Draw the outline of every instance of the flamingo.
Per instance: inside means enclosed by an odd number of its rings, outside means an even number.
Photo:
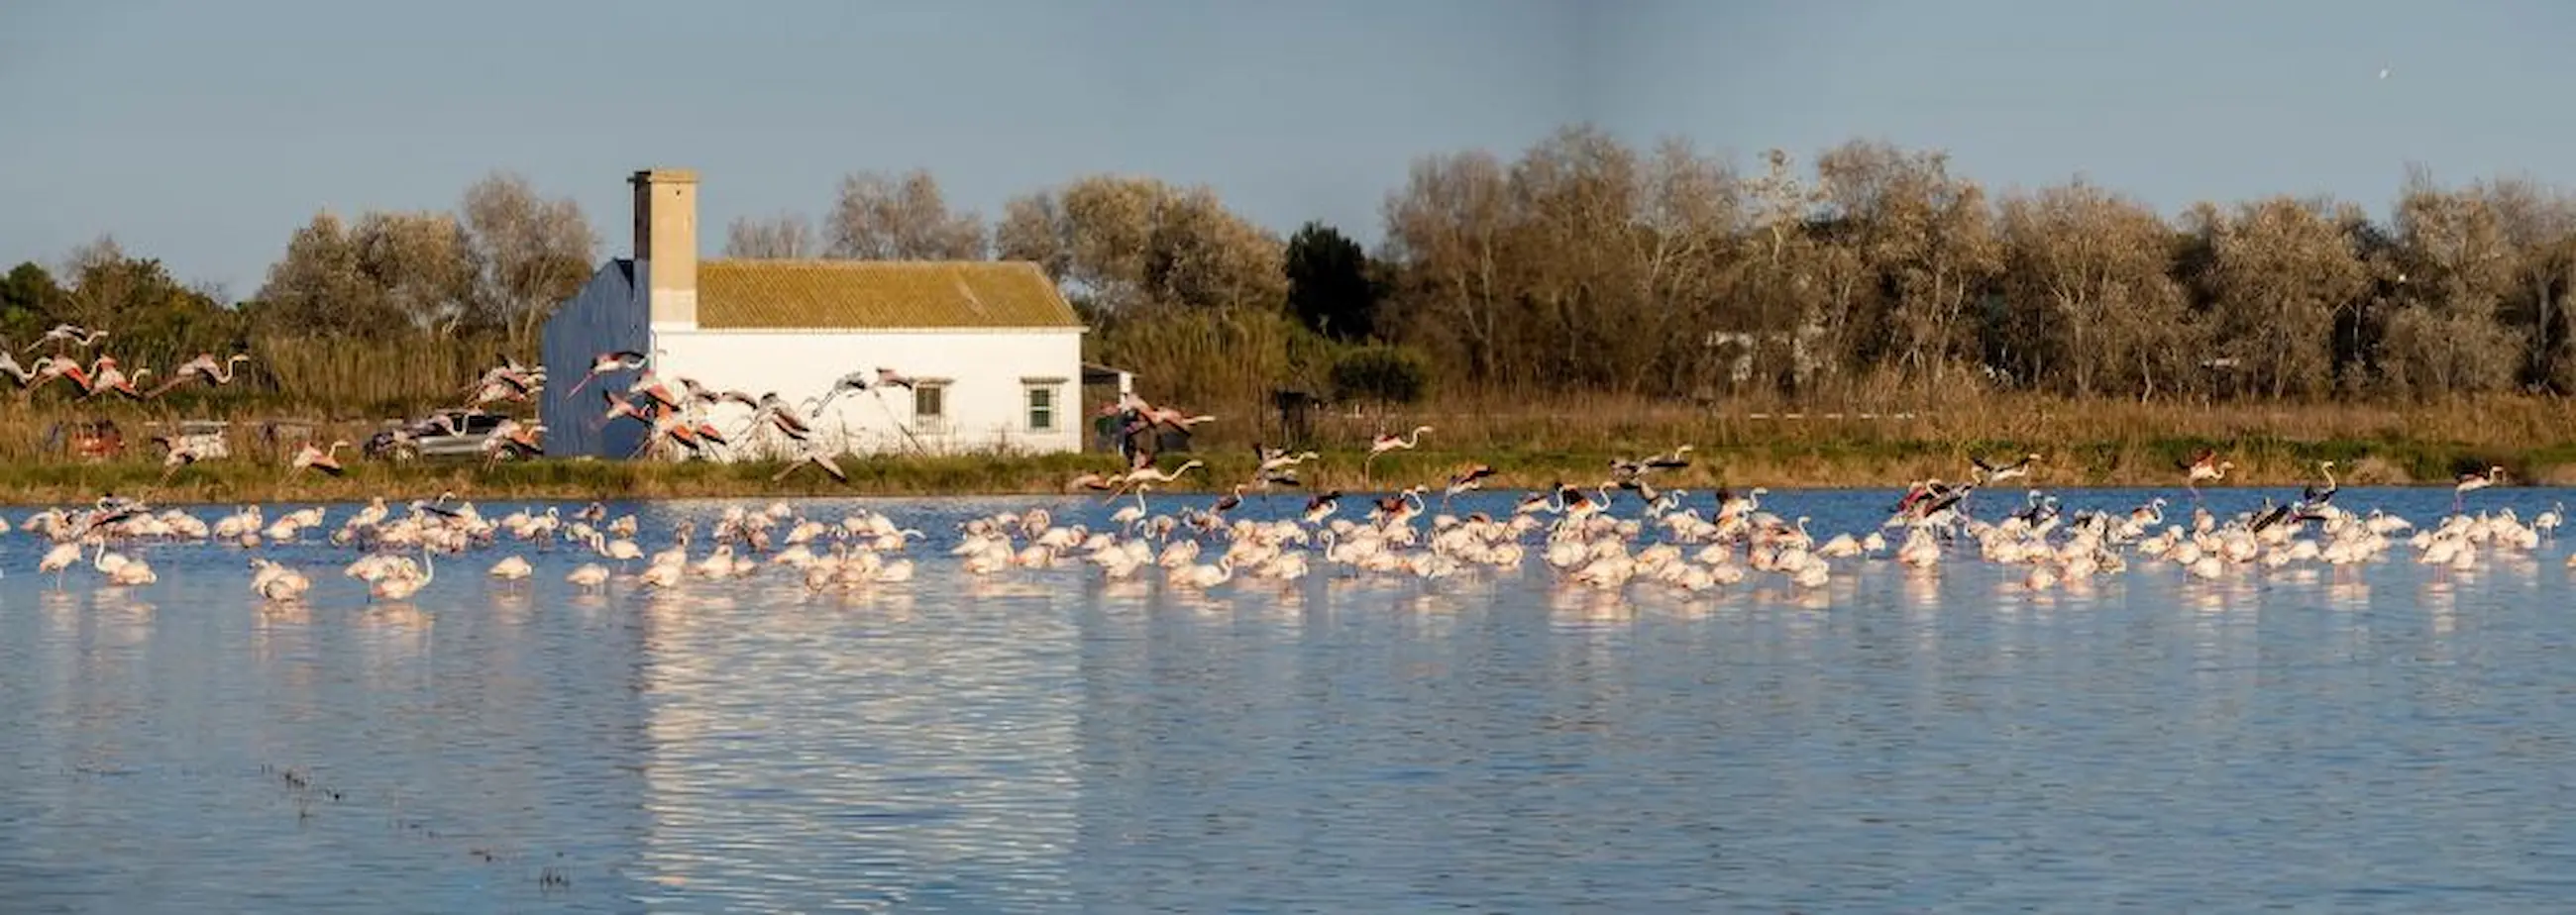
[[[165,452],[164,464],[165,470],[156,485],[166,485],[169,479],[181,469],[202,459],[200,452],[192,445],[171,436],[156,436],[150,440],[161,446]]]
[[[1489,465],[1477,464],[1451,477],[1444,491],[1443,503],[1444,509],[1452,497],[1464,492],[1481,489],[1484,480],[1497,472]]]
[[[35,381],[53,360],[51,356],[39,357],[33,364],[33,368],[22,367],[5,344],[0,344],[0,372],[6,372],[22,389]]]
[[[431,582],[434,577],[434,551],[424,549],[422,553],[423,567],[422,573],[416,577],[406,574],[390,574],[376,580],[371,586],[371,596],[397,601],[409,598]]]
[[[568,397],[579,392],[589,381],[599,376],[619,371],[641,369],[649,363],[650,357],[645,353],[629,350],[620,350],[600,353],[595,357],[589,370],[566,393]]]
[[[1109,520],[1112,524],[1123,527],[1130,527],[1144,520],[1148,510],[1145,498],[1146,491],[1153,487],[1151,482],[1137,484],[1134,488],[1135,505],[1123,507],[1112,514]]]
[[[1176,481],[1181,475],[1204,466],[1203,462],[1197,459],[1191,459],[1169,472],[1160,471],[1148,465],[1136,468],[1125,474],[1119,486],[1123,487],[1149,483],[1162,484]],[[1113,492],[1113,499],[1117,493]]]
[[[801,466],[810,464],[820,469],[839,482],[848,483],[848,477],[830,456],[819,450],[809,448],[770,479],[774,482],[781,480]]]
[[[596,563],[585,563],[567,574],[566,581],[586,591],[595,591],[606,583],[610,574],[608,568]]]
[[[83,399],[94,397],[101,393],[111,391],[123,394],[132,399],[144,399],[144,395],[134,387],[134,383],[151,374],[149,367],[138,369],[130,376],[118,368],[117,359],[103,355],[92,368],[88,391]]]
[[[1380,434],[1374,438],[1364,463],[1364,479],[1369,476],[1374,460],[1386,453],[1397,450],[1408,450],[1417,447],[1420,435],[1433,429],[1428,424],[1415,427],[1407,436],[1399,436],[1392,434]]]
[[[41,559],[38,568],[41,573],[52,573],[57,575],[57,592],[63,589],[65,576],[69,567],[80,559],[84,548],[78,542],[66,541],[51,548]]]
[[[296,473],[309,468],[337,477],[345,474],[345,469],[336,458],[336,451],[351,446],[346,440],[334,440],[327,450],[308,441],[302,444],[290,461],[290,477]]]
[[[2205,481],[2218,481],[2224,478],[2225,473],[2234,467],[2232,461],[2220,460],[2212,449],[2204,448],[2197,452],[2191,462],[2186,465],[2186,482],[2196,501],[2198,497],[2198,484]]]
[[[2466,493],[2490,487],[2502,481],[2505,475],[2505,469],[2499,466],[2492,466],[2484,473],[2473,471],[2459,475],[2455,487],[2454,513],[2461,511]]]
[[[493,577],[507,581],[516,581],[524,579],[533,574],[533,565],[521,556],[513,555],[504,558],[493,565],[488,573]]]
[[[194,378],[204,378],[211,385],[221,386],[230,384],[235,376],[233,365],[253,359],[249,354],[238,353],[218,362],[211,353],[203,353],[173,369],[168,381],[141,396],[145,399],[157,398]]]
[[[1302,516],[1307,524],[1320,524],[1336,511],[1341,492],[1337,490],[1333,490],[1310,497]]]
[[[2007,464],[1991,463],[1981,457],[1971,457],[1972,467],[1982,483],[1990,484],[2028,476],[2031,471],[2031,465],[2041,459],[2038,453],[2029,453],[2013,463]]]
[[[105,330],[89,330],[71,323],[61,323],[48,331],[39,339],[38,344],[49,342],[63,342],[71,344],[76,348],[87,349],[109,335]]]

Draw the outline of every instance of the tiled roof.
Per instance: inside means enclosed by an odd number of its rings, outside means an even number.
[[[697,317],[701,329],[1045,328],[1082,326],[1079,318],[1039,266],[1026,262],[717,259],[699,263]]]

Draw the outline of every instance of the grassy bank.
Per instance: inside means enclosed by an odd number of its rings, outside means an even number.
[[[1063,493],[1068,480],[1081,472],[1117,470],[1114,455],[844,458],[849,483],[838,482],[809,467],[773,481],[784,465],[767,461],[729,464],[548,460],[485,467],[466,462],[349,462],[349,474],[335,478],[308,471],[290,478],[276,462],[239,459],[188,466],[163,482],[160,464],[139,459],[104,463],[20,462],[0,464],[0,501],[19,506],[83,503],[109,491],[167,504],[429,498],[446,491],[476,501]],[[2199,447],[2216,445],[2238,466],[2224,485],[2292,485],[2312,478],[2316,460],[2336,459],[2344,481],[2359,486],[2446,482],[2457,467],[2501,462],[2521,481],[2576,483],[2576,449],[2563,447],[2514,452],[2423,443],[2332,441],[2162,439],[2039,449],[2045,455],[2031,486],[2180,486],[2178,463]],[[1964,479],[1972,453],[2000,457],[2021,452],[2017,443],[1981,443],[1973,449],[1920,441],[1816,443],[1782,441],[1760,446],[1698,446],[1691,468],[1658,474],[1657,485],[1706,491],[1720,485],[1790,488],[1894,486],[1918,478]],[[1634,456],[1647,450],[1496,449],[1471,451],[1426,448],[1386,455],[1364,479],[1361,452],[1336,449],[1300,468],[1308,489],[1380,490],[1421,483],[1437,489],[1451,472],[1480,461],[1498,468],[1488,490],[1533,490],[1557,481],[1585,485],[1602,484],[1612,455]],[[1250,476],[1254,461],[1247,451],[1193,453],[1208,467],[1158,491],[1223,491]],[[1180,456],[1166,456],[1163,468],[1178,466]]]
[[[2463,470],[2502,464],[2521,482],[2576,484],[2576,406],[2554,398],[2516,396],[2438,404],[2179,404],[1989,394],[1871,410],[1743,399],[1711,404],[1596,396],[1525,399],[1450,397],[1433,404],[1393,409],[1325,408],[1311,413],[1308,434],[1325,456],[1300,469],[1310,489],[1370,490],[1440,482],[1462,466],[1486,462],[1499,470],[1489,489],[1603,482],[1609,461],[1694,444],[1694,467],[1657,478],[1663,486],[1880,487],[1920,478],[1964,479],[1972,456],[2006,459],[2031,451],[2045,455],[2033,482],[2045,486],[2181,484],[2180,464],[2201,448],[2213,448],[2236,463],[2229,485],[2285,485],[2311,479],[2317,460],[2334,459],[2347,483],[2385,485],[2446,483]],[[1075,473],[1119,469],[1111,455],[843,458],[853,480],[843,485],[807,467],[773,483],[778,463],[676,464],[549,460],[484,469],[473,463],[382,464],[343,452],[350,476],[284,478],[283,456],[305,437],[359,441],[386,419],[323,409],[184,402],[64,404],[0,402],[0,502],[23,505],[87,501],[108,490],[166,503],[433,497],[447,490],[478,500],[1058,493]],[[1218,408],[1219,421],[1200,427],[1194,454],[1210,466],[1167,489],[1223,490],[1251,475],[1250,442],[1283,440],[1276,413]],[[197,419],[232,420],[232,458],[184,469],[162,486],[151,424]],[[94,417],[113,419],[126,431],[128,458],[103,464],[77,464],[43,443],[54,424]],[[1360,450],[1372,434],[1432,424],[1419,450],[1389,453],[1364,480]],[[263,436],[265,424],[283,417],[310,420]]]

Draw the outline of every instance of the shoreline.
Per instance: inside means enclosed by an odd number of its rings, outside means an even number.
[[[181,468],[163,485],[158,461],[0,463],[0,505],[18,509],[84,504],[110,492],[158,505],[365,501],[376,496],[396,503],[451,492],[463,500],[621,501],[667,499],[1068,495],[1067,483],[1082,472],[1113,473],[1123,465],[1114,454],[843,457],[846,484],[807,466],[773,481],[786,464],[770,461],[665,463],[566,459],[482,466],[472,461],[349,462],[346,476],[332,477],[239,458]],[[1648,480],[1658,488],[1708,493],[1721,486],[1780,490],[1900,489],[1913,479],[1967,480],[1970,454],[1938,442],[1858,442],[1697,447],[1687,468],[1657,471]],[[2456,466],[2502,464],[2512,486],[2576,486],[2576,450],[2563,447],[2518,453],[2429,444],[2260,442],[2219,451],[2237,465],[2225,479],[2201,488],[2296,487],[2315,480],[2317,461],[2334,460],[2339,481],[2348,486],[2447,486]],[[1298,468],[1305,486],[1272,490],[1274,497],[1321,491],[1383,492],[1421,484],[1437,494],[1450,474],[1479,463],[1494,467],[1486,491],[1540,491],[1559,481],[1589,488],[1606,480],[1613,451],[1435,451],[1427,448],[1384,454],[1363,477],[1364,452],[1334,449]],[[2184,487],[2177,463],[2197,445],[2189,443],[2108,443],[2042,452],[2032,475],[1998,488]],[[1167,471],[1190,459],[1203,461],[1206,469],[1152,488],[1154,492],[1224,493],[1251,477],[1255,461],[1247,449],[1168,454],[1156,463]],[[2011,448],[1976,451],[1997,459]]]

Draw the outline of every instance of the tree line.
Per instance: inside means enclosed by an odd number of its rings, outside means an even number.
[[[1594,393],[1710,401],[1747,394],[1822,402],[2014,390],[2147,400],[2407,398],[2576,388],[2576,348],[2565,298],[2576,281],[2576,195],[2521,176],[2446,185],[2413,168],[2385,220],[2350,201],[2294,196],[2193,205],[2175,217],[2080,177],[2036,189],[1991,190],[1955,171],[1947,154],[1860,139],[1800,161],[1775,149],[1745,167],[1676,139],[1640,149],[1589,126],[1570,126],[1511,157],[1474,149],[1422,157],[1384,201],[1375,251],[1335,227],[1312,222],[1283,237],[1230,210],[1211,188],[1100,174],[1015,197],[990,216],[952,206],[928,171],[852,173],[814,220],[792,213],[737,219],[724,234],[726,256],[1029,260],[1044,266],[1094,325],[1090,357],[1136,370],[1151,396],[1248,407],[1289,386],[1352,398],[1517,397]],[[102,240],[51,269],[25,263],[0,280],[0,333],[21,341],[57,320],[113,328],[130,349],[156,362],[231,345],[438,346],[530,356],[544,317],[597,267],[602,242],[579,207],[500,172],[467,189],[453,212],[320,214],[291,235],[259,291],[237,303]],[[442,373],[470,373],[476,358],[439,359]],[[462,386],[463,377],[429,379],[421,389]]]

